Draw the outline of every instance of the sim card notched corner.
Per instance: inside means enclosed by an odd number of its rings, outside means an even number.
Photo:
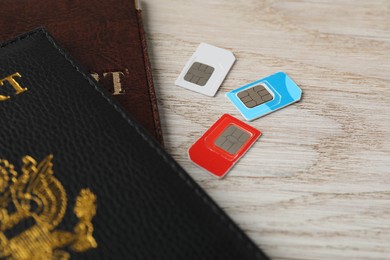
[[[188,154],[189,158],[193,163],[202,168],[217,178],[223,178],[228,172],[249,149],[261,135],[260,131],[230,115],[225,114],[220,118],[188,149]]]
[[[236,59],[231,51],[210,45],[205,43],[201,43],[195,52],[188,61],[175,82],[175,85],[200,93],[209,96],[214,96],[232,67]]]
[[[279,72],[262,79],[261,79],[238,88],[226,94],[227,98],[234,104],[246,120],[251,121],[287,106],[300,100],[302,96],[302,91],[294,81],[284,72]]]

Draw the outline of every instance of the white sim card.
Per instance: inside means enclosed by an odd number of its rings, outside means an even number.
[[[176,85],[209,96],[214,96],[236,60],[232,52],[205,43],[201,43],[184,68],[175,82]]]

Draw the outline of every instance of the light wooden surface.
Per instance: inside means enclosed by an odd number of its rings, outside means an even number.
[[[143,12],[155,82],[167,150],[271,258],[279,259],[390,259],[390,1],[345,0],[341,1],[309,0],[260,1],[214,0],[181,1],[176,0],[143,0]],[[187,148],[225,112],[244,120],[226,97],[225,93],[240,86],[279,71],[286,71],[303,90],[304,94],[301,102],[249,123],[263,132],[263,136],[223,180],[215,179],[191,163],[187,157]],[[174,86],[174,80],[201,41],[231,50],[238,60],[214,99]]]

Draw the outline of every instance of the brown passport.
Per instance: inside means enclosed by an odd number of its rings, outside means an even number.
[[[139,4],[133,0],[58,0],[54,1],[42,0],[2,0],[0,4],[0,42],[13,38],[20,34],[38,27],[46,27],[69,53],[79,61],[84,68],[119,101],[124,108],[159,142],[163,142],[156,98],[152,78],[141,14]]]

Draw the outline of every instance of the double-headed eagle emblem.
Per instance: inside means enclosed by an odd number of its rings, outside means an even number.
[[[38,164],[31,156],[25,156],[22,161],[21,175],[16,171],[13,165],[6,160],[0,160],[0,259],[6,258],[11,259],[69,259],[70,255],[66,250],[81,252],[98,247],[93,235],[92,219],[96,214],[96,195],[88,189],[82,189],[77,197],[73,211],[79,221],[72,231],[55,230],[61,222],[65,214],[67,203],[66,191],[58,179],[54,177],[52,160],[54,156],[50,155]],[[28,226],[25,230],[20,230],[20,226]],[[20,225],[28,221],[29,225]]]

